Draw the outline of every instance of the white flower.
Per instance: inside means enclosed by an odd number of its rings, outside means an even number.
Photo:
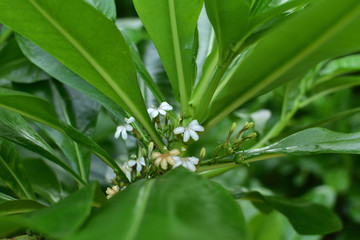
[[[121,137],[125,140],[126,140],[128,135],[127,136],[127,131],[132,131],[133,129],[133,128],[130,124],[136,120],[132,117],[128,118],[130,119],[125,118],[126,123],[127,124],[118,126],[114,136],[115,138],[119,138],[119,137],[121,133]]]
[[[152,158],[155,159],[155,166],[158,167],[161,165],[161,167],[164,171],[165,170],[168,168],[168,164],[170,164],[172,166],[176,163],[174,159],[174,156],[179,155],[180,153],[178,149],[174,149],[170,151],[164,154],[163,154],[159,152],[153,152],[152,154]]]
[[[118,185],[116,185],[111,188],[108,187],[106,191],[107,197],[108,200],[110,198],[118,192],[119,192],[120,189]]]
[[[128,163],[129,166],[132,167],[136,164],[137,165],[136,168],[137,172],[140,172],[142,170],[142,166],[146,166],[145,161],[143,157],[140,158],[136,160],[130,160]]]
[[[176,162],[173,168],[175,168],[181,165],[186,168],[195,173],[196,169],[195,165],[198,164],[199,160],[199,159],[195,157],[181,158],[176,156],[172,158],[174,158]]]
[[[129,165],[129,162],[125,162],[120,168],[124,173],[130,182],[131,182],[131,175],[132,169]]]
[[[199,124],[197,120],[193,120],[187,126],[183,127],[177,127],[174,131],[175,134],[179,134],[184,133],[184,142],[186,142],[190,139],[190,135],[192,139],[196,141],[200,138],[196,132],[203,132],[205,128],[200,125]]]
[[[166,115],[166,111],[174,110],[173,109],[173,107],[166,102],[162,102],[158,108],[154,108],[154,106],[151,106],[151,107],[147,109],[148,113],[152,119],[158,116],[159,114]]]

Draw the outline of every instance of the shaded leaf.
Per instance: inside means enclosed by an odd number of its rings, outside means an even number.
[[[207,122],[207,127],[211,127],[228,114],[252,98],[258,96],[279,86],[284,83],[302,76],[313,66],[324,59],[348,54],[360,50],[360,35],[353,34],[354,30],[360,28],[360,3],[355,0],[348,0],[340,2],[335,0],[330,0],[326,1],[318,1],[309,8],[275,29],[265,38],[258,43],[237,66],[232,76],[225,85],[225,86],[214,102],[211,115],[211,120]],[[289,43],[288,39],[297,39]]]
[[[207,180],[182,168],[178,168],[165,175],[154,180],[137,182],[113,197],[98,210],[94,215],[86,224],[82,231],[67,239],[87,240],[96,239],[147,239],[151,236],[156,236],[157,239],[245,239],[245,235],[244,222],[240,208],[227,192],[218,185]],[[119,218],[119,213],[127,218]]]
[[[278,142],[266,147],[258,149],[250,150],[245,151],[245,155],[249,157],[254,155],[276,153],[281,153],[291,155],[325,153],[333,153],[356,154],[360,154],[360,132],[352,133],[340,133],[321,128],[312,128],[294,134],[287,137]]]
[[[34,200],[35,196],[32,187],[27,178],[26,173],[24,167],[21,163],[15,145],[5,140],[0,139],[0,177],[4,180],[6,184],[15,194],[21,198],[26,199],[30,199]]]
[[[25,213],[38,210],[45,207],[44,205],[36,201],[30,200],[14,200],[12,201],[7,201],[5,202],[0,204],[0,216],[10,215],[15,214]]]
[[[23,159],[23,164],[26,170],[28,178],[35,192],[42,196],[51,203],[57,202],[61,199],[62,195],[62,188],[58,179],[55,173],[52,168],[51,168],[41,159],[31,158],[33,159]]]
[[[257,203],[256,207],[261,210],[266,209],[265,213],[272,208],[278,211],[287,217],[290,222],[296,231],[300,234],[306,235],[325,234],[333,232],[338,231],[342,228],[342,224],[338,216],[330,210],[324,206],[307,202],[300,200],[288,199],[277,197],[268,196],[264,196],[257,192],[248,192],[239,195],[240,199],[244,198],[245,200],[249,200],[253,202],[253,203]]]
[[[19,47],[14,39],[11,39],[0,52],[0,79],[5,79],[9,81],[25,83],[30,83],[42,80],[48,79],[49,77],[48,75],[38,68],[27,59],[22,53]]]
[[[29,228],[52,237],[60,238],[70,234],[77,230],[84,222],[90,214],[93,200],[97,183],[93,182],[75,193],[67,197],[63,200],[49,207],[44,208],[29,214],[25,215],[10,217],[0,217],[0,237],[20,229]]]
[[[82,181],[76,172],[70,167],[64,161],[58,157],[52,148],[42,139],[22,117],[15,113],[0,108],[1,117],[0,120],[0,136],[10,141],[18,144],[22,146],[43,156],[61,167],[65,170],[81,183]]]

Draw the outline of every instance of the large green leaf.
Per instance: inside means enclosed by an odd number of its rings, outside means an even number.
[[[11,217],[0,217],[0,238],[18,229],[29,228],[45,234],[55,238],[61,238],[66,236],[77,230],[90,215],[92,203],[94,198],[97,185],[97,183],[93,182],[80,190],[61,201],[49,207],[38,210],[29,214]]]
[[[247,32],[249,26],[250,18],[250,4],[248,0],[240,0],[236,1],[230,0],[205,0],[206,11],[210,21],[214,29],[216,36],[217,42],[219,46],[219,61],[221,65],[228,60],[234,53],[234,49],[237,44],[244,36]]]
[[[0,178],[5,181],[6,185],[20,198],[27,199],[36,199],[32,188],[27,178],[27,175],[23,165],[21,163],[15,145],[5,140],[0,138]],[[6,117],[6,116],[1,115],[1,118]]]
[[[22,146],[43,156],[61,167],[68,172],[80,182],[82,181],[78,174],[61,159],[57,155],[51,147],[36,133],[33,129],[21,116],[17,114],[4,109],[0,109],[1,116],[0,121],[0,136],[10,141],[18,144]]]
[[[121,174],[123,173],[120,169],[116,162],[112,159],[110,155],[101,148],[98,144],[93,141],[87,136],[72,126],[62,122],[58,119],[55,111],[49,103],[42,99],[29,94],[26,94],[21,92],[3,88],[0,88],[0,108],[4,108],[18,113],[31,119],[51,127],[67,135],[75,141],[88,148],[92,151],[102,160],[112,168],[118,170]],[[36,106],[36,108],[32,108],[28,106]]]
[[[33,158],[29,159],[23,159],[22,162],[26,170],[28,178],[34,190],[34,192],[45,198],[45,199],[51,203],[54,203],[58,201],[62,198],[62,188],[58,179],[53,169],[48,166],[42,159]]]
[[[292,155],[305,154],[328,153],[360,154],[360,132],[352,133],[340,133],[321,128],[312,128],[294,134],[287,137],[278,142],[266,147],[258,149],[250,150],[245,151],[245,155],[250,157],[255,155],[264,154],[279,153]]]
[[[111,20],[115,21],[116,19],[116,8],[115,1],[113,0],[84,0],[93,6]]]
[[[83,94],[87,96],[100,103],[120,120],[124,118],[125,114],[123,110],[112,100],[93,86],[80,77],[56,59],[43,50],[35,44],[20,35],[16,34],[16,39],[22,51],[25,55],[28,58],[36,65],[47,73],[61,82],[77,90]]]
[[[299,77],[303,76],[305,72],[320,61],[325,59],[347,54],[360,50],[360,35],[354,34],[355,30],[360,28],[360,2],[356,0],[346,0],[340,2],[336,0],[323,0],[315,3],[310,7],[282,25],[273,30],[267,37],[262,39],[247,55],[236,67],[233,74],[217,97],[213,104],[210,119],[207,123],[207,127],[211,127],[231,112],[252,98],[275,88],[284,83]],[[295,39],[290,42],[289,39]]]
[[[14,200],[12,201],[7,201],[3,203],[0,204],[0,216],[10,215],[15,214],[24,213],[34,211],[45,207],[44,205],[36,201],[30,200]]]
[[[5,0],[0,3],[0,21],[29,39],[56,58],[108,96],[137,119],[149,133],[161,148],[163,144],[150,120],[138,86],[136,73],[129,49],[124,39],[115,24],[87,3],[81,0],[65,0],[58,2],[47,0]],[[37,30],[46,28],[46,32]]]
[[[264,196],[257,192],[248,192],[239,195],[240,199],[252,201],[255,206],[264,213],[269,213],[273,208],[286,216],[296,231],[300,234],[306,235],[325,234],[341,230],[342,226],[341,220],[332,211],[321,205],[301,200],[287,199],[279,197],[268,196]]]
[[[29,83],[41,80],[47,79],[50,77],[38,68],[27,59],[22,53],[19,47],[14,39],[10,40],[0,52],[0,79],[4,79],[10,81],[18,82]]]
[[[191,91],[195,78],[195,59],[193,55],[195,46],[195,35],[197,20],[203,5],[203,0],[185,0],[181,1],[169,0],[156,0],[152,1],[142,0],[133,0],[135,7],[138,14],[157,49],[174,91],[176,98],[181,104],[183,109],[186,109],[188,101],[190,97]]]
[[[120,193],[116,195],[103,205],[85,225],[82,231],[67,239],[87,240],[96,239],[122,239],[126,240],[133,239],[246,239],[242,213],[238,205],[226,191],[218,185],[202,177],[192,173],[182,168],[178,168],[157,179],[135,183]]]

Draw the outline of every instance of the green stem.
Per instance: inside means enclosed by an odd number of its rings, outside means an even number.
[[[203,120],[205,114],[208,109],[210,102],[217,87],[225,72],[226,71],[229,64],[222,65],[218,64],[211,78],[211,79],[206,87],[205,91],[204,91],[199,103],[199,104],[196,109],[194,118]]]

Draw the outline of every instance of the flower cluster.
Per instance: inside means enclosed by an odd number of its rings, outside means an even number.
[[[117,178],[113,181],[114,186],[105,190],[109,198],[125,186],[130,183],[143,178],[151,178],[163,174],[167,171],[177,167],[181,166],[195,172],[201,161],[196,157],[186,157],[187,145],[190,139],[196,141],[200,139],[198,133],[204,131],[204,127],[202,127],[196,119],[191,120],[188,124],[184,124],[181,118],[172,113],[171,120],[169,112],[173,110],[172,106],[166,102],[162,102],[158,107],[152,106],[147,109],[148,114],[154,125],[158,133],[162,138],[166,146],[162,147],[161,149],[152,142],[150,137],[140,128],[134,124],[135,120],[133,117],[125,118],[125,124],[118,126],[115,133],[115,139],[120,137],[124,140],[128,140],[128,134],[133,132],[135,137],[139,139],[139,146],[138,157],[132,155],[128,161],[123,163],[120,168],[124,174],[117,174]],[[141,132],[143,137],[139,138],[139,132]]]

